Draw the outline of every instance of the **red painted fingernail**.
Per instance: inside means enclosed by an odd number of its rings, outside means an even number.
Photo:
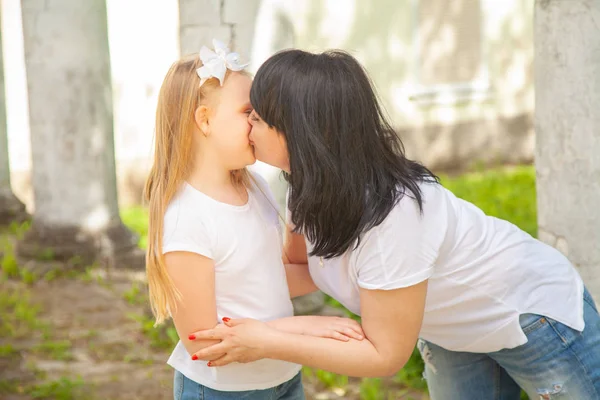
[[[193,340],[197,337],[196,336],[192,334],[191,335],[190,334],[188,338],[189,340]]]
[[[227,317],[224,317],[221,319],[225,322],[229,322],[231,319]]]
[[[209,362],[208,361],[207,366],[211,367],[213,365],[211,364],[213,363]]]
[[[192,360],[197,360],[198,358],[198,356],[194,354],[193,356],[192,354]]]

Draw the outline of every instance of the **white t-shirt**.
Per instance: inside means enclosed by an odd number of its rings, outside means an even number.
[[[310,273],[317,286],[356,314],[360,314],[359,288],[389,290],[411,286],[428,279],[428,287],[424,317],[420,337],[449,350],[484,353],[518,346],[528,342],[519,324],[519,314],[534,313],[549,317],[580,331],[584,329],[583,310],[583,283],[577,271],[559,251],[535,239],[509,222],[486,215],[474,205],[456,197],[441,185],[423,182],[420,186],[424,197],[423,214],[419,213],[418,203],[408,196],[404,196],[381,224],[366,233],[357,249],[348,251],[340,257],[328,260],[320,267],[319,257],[309,257]],[[410,307],[410,304],[398,304],[397,307]],[[307,250],[313,249],[307,240]]]
[[[261,189],[252,184],[247,204],[240,207],[219,202],[185,183],[168,207],[164,219],[163,253],[182,251],[197,253],[214,260],[217,315],[220,321],[222,317],[239,318],[250,318],[266,321],[292,316],[293,310],[282,260],[281,241],[281,228],[275,202],[266,182],[259,176],[253,175]],[[258,390],[274,387],[291,379],[300,371],[301,366],[283,361],[266,359],[244,364],[235,363],[222,367],[208,367],[204,361],[193,361],[180,340],[167,363],[192,380],[215,390],[230,391]]]

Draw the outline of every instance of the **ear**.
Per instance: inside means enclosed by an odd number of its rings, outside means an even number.
[[[208,107],[204,105],[200,105],[195,111],[194,116],[195,123],[198,128],[203,134],[204,136],[208,136],[210,134],[209,117],[209,113],[210,111]]]

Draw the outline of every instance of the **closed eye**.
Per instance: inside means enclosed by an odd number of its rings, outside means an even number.
[[[250,115],[250,119],[254,122],[259,122],[260,120],[253,111]]]

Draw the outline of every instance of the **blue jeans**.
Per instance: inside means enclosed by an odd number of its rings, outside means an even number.
[[[560,399],[589,400],[600,399],[600,316],[593,300],[586,288],[584,295],[584,313],[585,327],[583,332],[579,332],[547,317],[533,314],[525,314],[520,316],[520,324],[528,339],[526,344],[514,348],[486,354],[449,351],[426,341],[419,340],[418,346],[425,363],[425,374],[432,400],[493,400],[519,400],[521,387],[532,400],[543,399]]]
[[[290,380],[273,388],[261,390],[239,391],[220,391],[209,388],[189,379],[178,371],[175,371],[174,380],[174,400],[277,400],[305,400],[302,378],[300,373]]]

